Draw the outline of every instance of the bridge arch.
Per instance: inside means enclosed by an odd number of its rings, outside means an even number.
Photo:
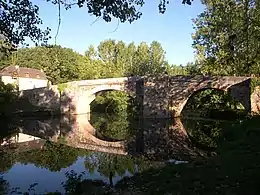
[[[99,92],[104,91],[127,91],[123,88],[125,87],[121,85],[100,85],[102,86],[97,86],[92,89],[88,92],[90,95],[94,95]]]
[[[117,82],[119,83],[115,83],[99,84],[93,85],[92,87],[87,85],[86,86],[82,85],[80,91],[80,93],[77,93],[77,100],[76,105],[77,103],[76,109],[77,107],[76,114],[83,114],[90,113],[90,105],[95,99],[96,95],[98,92],[107,91],[121,91],[126,93],[131,97],[135,95],[135,87],[129,87],[127,83],[125,82]]]
[[[124,91],[124,86],[123,86],[119,84],[114,85],[110,84],[112,85],[100,85],[96,86],[91,89],[87,90],[82,90],[80,95],[78,95],[77,102],[77,107],[76,105],[77,110],[77,114],[83,114],[90,113],[90,105],[95,99],[95,94],[102,91]]]
[[[244,106],[242,101],[241,103],[240,100],[236,98],[237,97],[231,94],[233,93],[230,93],[230,89],[228,89],[232,86],[230,86],[225,88],[209,87],[203,87],[197,90],[192,91],[183,101],[179,106],[178,111],[179,109],[179,113],[182,113],[185,108],[190,100],[198,94],[205,91],[210,90],[226,93],[229,93],[231,95],[232,99],[236,101],[242,105],[243,105],[244,110],[245,108],[245,104]]]

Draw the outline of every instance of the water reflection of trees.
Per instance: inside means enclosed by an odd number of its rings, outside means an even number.
[[[0,176],[0,194],[8,194],[8,193],[10,186],[9,182],[4,179],[3,180],[3,176]]]
[[[44,168],[48,168],[51,171],[59,171],[63,168],[66,168],[70,166],[76,161],[79,156],[83,156],[84,155],[86,151],[66,146],[62,144],[58,144],[50,142],[46,142],[46,143],[41,151],[38,150],[40,149],[35,149],[28,151],[24,152],[20,155],[19,156],[19,162],[22,163],[26,164],[28,163],[32,163],[38,167]]]
[[[113,140],[122,140],[126,139],[130,136],[132,135],[131,126],[132,125],[127,113],[123,112],[121,112],[116,114],[98,113],[91,113],[91,118],[90,122],[97,131],[97,137],[99,137],[102,139]]]
[[[48,170],[53,171],[59,171],[63,168],[66,168],[73,164],[80,156],[84,156],[87,152],[86,150],[73,148],[68,146],[56,143],[50,142],[45,142],[43,149],[32,149],[24,151],[18,148],[8,149],[2,152],[0,160],[0,168],[1,172],[9,170],[14,164],[18,162],[27,165],[25,164],[32,163],[37,167],[50,169]]]
[[[92,173],[96,170],[101,174],[106,177],[108,178],[112,176],[118,175],[122,177],[123,176],[127,173],[127,171],[132,174],[134,174],[136,170],[137,171],[136,167],[137,165],[139,169],[143,169],[144,163],[145,162],[139,159],[138,160],[133,157],[129,156],[116,155],[105,153],[97,153],[93,152],[90,156],[86,156],[85,163],[86,168],[88,169],[90,173]]]
[[[127,171],[132,174],[136,171],[143,170],[151,165],[151,163],[146,161],[143,157],[135,157],[123,155],[116,155],[107,153],[93,152],[81,149],[74,148],[61,144],[50,142],[47,141],[41,149],[32,149],[25,151],[21,149],[17,148],[9,148],[1,152],[0,165],[0,169],[2,173],[10,169],[14,164],[18,162],[24,164],[33,163],[36,167],[45,168],[53,172],[59,171],[63,168],[66,168],[70,166],[80,157],[85,157],[85,166],[89,173],[94,173],[94,171],[97,171],[107,178],[111,177],[111,173],[114,177],[115,175],[124,176]]]
[[[119,140],[124,140],[128,138],[132,135],[132,127],[135,115],[135,101],[128,93],[120,91],[103,91],[96,94],[95,100],[91,104],[91,109],[90,122],[94,127],[97,131],[97,137],[103,139],[107,139],[108,141]]]
[[[207,150],[213,150],[217,148],[226,138],[228,131],[228,127],[232,126],[232,121],[209,120],[199,120],[183,118],[182,121],[183,124],[193,144],[199,148]]]

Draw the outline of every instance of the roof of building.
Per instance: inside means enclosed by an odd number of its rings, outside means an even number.
[[[24,78],[45,79],[47,80],[46,74],[41,70],[37,69],[30,68],[24,67],[15,66],[11,65],[4,68],[0,71],[0,76],[14,76]]]

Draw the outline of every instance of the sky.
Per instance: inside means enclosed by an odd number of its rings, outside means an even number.
[[[200,2],[200,0],[195,0],[191,6],[181,4],[181,0],[171,0],[168,6],[165,14],[159,14],[158,7],[159,0],[146,0],[146,4],[140,10],[143,14],[140,19],[131,24],[127,23],[120,23],[118,26],[118,22],[115,18],[112,22],[107,23],[101,19],[96,20],[96,17],[88,15],[86,8],[80,8],[76,7],[70,10],[63,9],[61,13],[62,21],[56,43],[64,47],[68,47],[78,52],[83,54],[90,45],[98,46],[100,42],[108,39],[121,40],[128,44],[132,42],[138,44],[143,41],[149,44],[155,40],[160,42],[166,52],[166,58],[170,64],[180,65],[181,64],[185,65],[186,63],[194,60],[194,51],[191,46],[192,42],[191,35],[194,32],[191,19],[194,18],[203,11],[203,7]],[[34,0],[33,2],[40,6],[40,16],[44,22],[44,26],[49,26],[52,30],[51,36],[54,37],[57,31],[58,23],[58,7],[50,3],[46,3],[46,0]],[[49,42],[54,44],[54,38]]]

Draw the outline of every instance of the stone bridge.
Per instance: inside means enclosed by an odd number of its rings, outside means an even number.
[[[54,85],[48,88],[41,88],[30,90],[21,91],[20,96],[26,98],[33,106],[44,108],[63,113],[82,114],[90,113],[90,104],[95,98],[97,92],[111,90],[125,91],[135,97],[140,107],[140,114],[145,118],[168,118],[180,116],[181,112],[189,98],[198,91],[211,88],[225,91],[230,93],[234,99],[240,102],[244,107],[247,113],[251,111],[251,104],[250,97],[251,93],[250,88],[250,78],[246,77],[216,77],[194,76],[171,76],[164,75],[160,76],[152,77],[147,76],[143,77],[130,77],[89,80],[75,81],[66,83],[59,85]]]
[[[147,76],[143,77],[118,78],[75,81],[59,85],[54,85],[47,88],[41,88],[30,90],[20,91],[21,106],[19,103],[16,111],[32,111],[39,109],[49,110],[53,112],[64,113],[63,119],[55,123],[53,118],[47,122],[36,120],[36,122],[30,121],[24,121],[20,128],[20,132],[42,138],[57,141],[61,138],[65,139],[66,144],[74,147],[105,152],[121,154],[127,154],[130,150],[130,146],[133,145],[133,151],[139,151],[146,154],[154,154],[156,159],[159,153],[164,154],[167,141],[167,154],[179,154],[184,153],[188,156],[191,155],[196,156],[199,151],[194,152],[185,131],[179,118],[176,118],[175,124],[170,127],[160,125],[160,118],[170,118],[180,116],[181,112],[189,98],[198,91],[206,89],[217,89],[225,91],[229,93],[244,106],[246,112],[251,112],[251,103],[250,99],[251,93],[250,85],[251,81],[249,77],[216,77],[194,76],[171,76],[163,75],[154,77]],[[130,143],[126,141],[110,142],[99,139],[96,136],[95,130],[89,123],[88,118],[90,110],[90,104],[95,98],[96,93],[108,90],[113,90],[124,91],[135,97],[139,105],[140,115],[147,120],[153,119],[150,121],[159,125],[151,125],[148,127],[142,127],[137,131],[135,140]]]

